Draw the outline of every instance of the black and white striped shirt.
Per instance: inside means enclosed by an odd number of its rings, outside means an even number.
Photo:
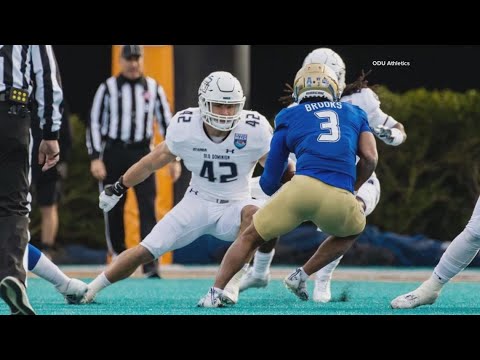
[[[153,135],[153,121],[154,115],[158,121],[160,133],[164,136],[172,115],[164,90],[153,78],[143,77],[133,82],[127,79],[122,75],[111,77],[99,86],[93,101],[86,136],[86,142],[89,154],[92,159],[99,158],[105,139],[119,140],[127,144],[150,141]]]
[[[32,79],[35,83],[35,98],[38,105],[37,113],[40,120],[40,126],[43,130],[43,139],[58,139],[58,133],[61,126],[63,94],[61,84],[60,76],[53,50],[51,45],[0,45],[0,93],[7,92],[13,87],[25,90],[31,95],[33,87]]]

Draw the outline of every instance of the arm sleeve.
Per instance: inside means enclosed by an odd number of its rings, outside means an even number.
[[[159,126],[159,130],[165,139],[166,130],[170,122],[172,115],[168,101],[162,86],[158,85],[157,90],[155,105],[155,113]]]
[[[86,142],[88,153],[91,159],[98,159],[101,151],[102,136],[101,135],[101,123],[104,113],[109,110],[106,107],[107,100],[108,95],[106,83],[102,83],[99,87],[95,95],[92,106],[90,114],[89,123],[87,124],[86,137]]]
[[[398,122],[394,118],[383,112],[380,106],[381,102],[375,92],[369,88],[362,90],[362,95],[361,102],[357,105],[367,112],[368,116],[368,121],[371,128],[375,128],[380,125],[382,125],[391,128]]]
[[[32,69],[35,80],[35,100],[38,106],[37,113],[40,120],[40,126],[43,131],[43,139],[48,140],[54,140],[58,139],[62,118],[62,110],[63,94],[58,66],[54,54],[53,50],[51,45],[32,45],[31,57]]]
[[[270,196],[276,192],[281,186],[281,178],[286,169],[288,162],[289,151],[286,145],[286,140],[287,128],[282,126],[276,129],[271,142],[269,155],[268,155],[264,171],[260,179],[260,185],[264,193]]]
[[[380,108],[380,107],[376,108],[373,112],[369,114],[369,123],[372,128],[374,128],[380,125],[383,125],[389,128],[393,128],[398,122],[392,117],[383,112]]]

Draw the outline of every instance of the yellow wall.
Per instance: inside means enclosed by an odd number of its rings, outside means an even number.
[[[172,112],[174,109],[174,69],[173,46],[169,45],[145,45],[144,51],[145,74],[157,80],[163,87],[166,93]],[[168,165],[156,172],[157,188],[156,210],[157,220],[161,219],[173,206],[173,186],[168,169]],[[133,190],[129,189],[127,195],[124,216],[126,243],[129,248],[139,243],[140,239],[139,216],[135,194]],[[120,72],[119,61],[121,45],[114,45],[112,49],[112,74],[116,75]],[[172,253],[167,253],[161,257],[161,264],[172,263]],[[155,145],[159,143],[163,140],[156,127]]]

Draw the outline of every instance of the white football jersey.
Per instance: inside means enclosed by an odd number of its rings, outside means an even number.
[[[381,103],[377,95],[369,88],[363,88],[360,92],[341,97],[341,102],[347,102],[360,107],[360,108],[366,112],[368,119],[369,125],[372,129],[380,125],[388,126],[386,127],[391,128],[398,122],[391,117],[383,112],[380,108]]]
[[[273,130],[266,118],[258,112],[243,110],[240,122],[221,143],[215,143],[209,138],[204,129],[199,108],[189,108],[177,113],[171,120],[167,131],[166,142],[171,152],[182,159],[185,165],[192,173],[190,185],[194,190],[215,199],[228,200],[241,200],[251,198],[249,181],[253,173],[255,166],[260,158],[269,152]]]

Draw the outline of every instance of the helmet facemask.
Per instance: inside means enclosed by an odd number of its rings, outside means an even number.
[[[205,123],[218,130],[225,131],[229,131],[233,129],[237,126],[240,119],[245,102],[245,97],[240,82],[234,76],[227,72],[214,72],[204,79],[199,89],[199,106],[202,119]],[[232,115],[221,115],[214,112],[213,109],[214,104],[232,105],[234,110]]]

